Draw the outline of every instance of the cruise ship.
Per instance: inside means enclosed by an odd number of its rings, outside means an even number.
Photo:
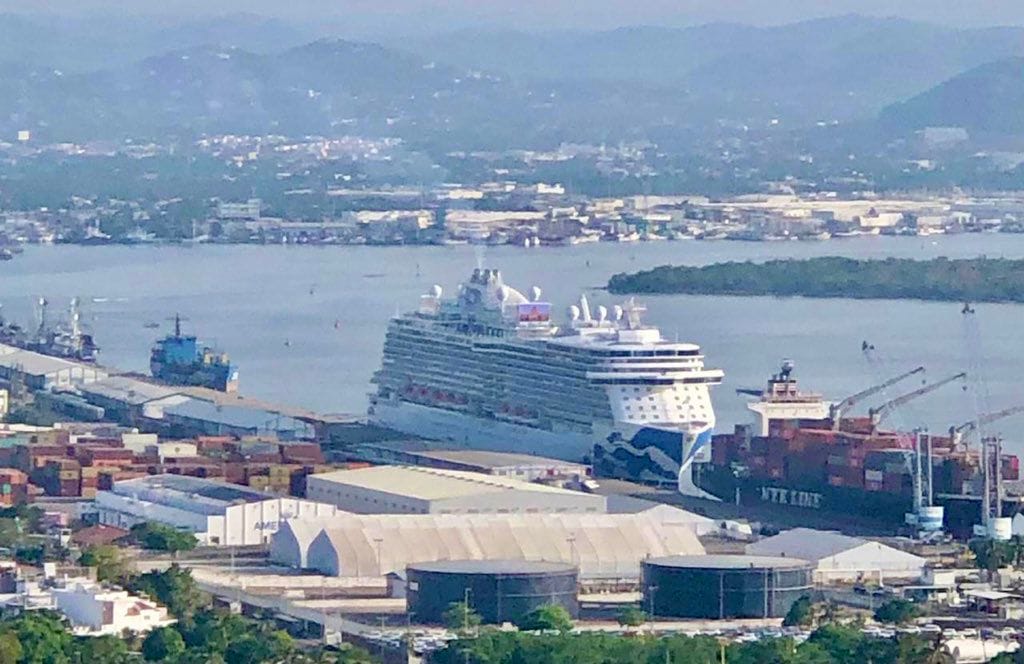
[[[699,345],[665,340],[658,328],[642,324],[643,307],[631,300],[610,310],[600,305],[592,311],[586,295],[570,307],[564,326],[552,319],[552,303],[542,300],[541,289],[532,287],[529,297],[504,283],[499,270],[477,268],[453,297],[445,297],[439,285],[421,297],[418,310],[392,318],[385,339],[382,365],[373,378],[377,391],[370,396],[369,421],[401,432],[477,449],[523,452],[572,460],[590,459],[601,474],[651,482],[677,484],[682,492],[702,494],[692,482],[691,464],[710,460],[710,441],[715,418],[708,387],[721,383],[723,371],[705,368]]]

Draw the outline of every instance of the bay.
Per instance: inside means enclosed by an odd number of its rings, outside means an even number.
[[[187,318],[185,328],[228,353],[239,366],[243,394],[331,413],[364,413],[389,317],[416,307],[419,295],[438,283],[449,293],[477,266],[501,269],[507,282],[524,291],[537,284],[560,313],[586,291],[592,302],[610,305],[619,300],[601,290],[612,274],[668,264],[840,255],[861,258],[895,256],[916,258],[980,256],[1024,258],[1024,236],[979,234],[920,238],[863,237],[821,242],[657,242],[541,248],[449,246],[426,247],[198,246],[35,246],[0,266],[0,298],[6,318],[31,322],[34,300],[46,296],[56,316],[74,295],[82,298],[84,318],[101,347],[101,364],[147,373],[149,347],[171,327],[167,319],[177,313]],[[927,381],[974,368],[966,384],[953,384],[897,410],[888,421],[889,425],[942,430],[986,411],[1022,403],[1024,305],[978,304],[971,323],[961,312],[962,304],[936,302],[708,296],[645,296],[649,322],[659,325],[667,338],[701,343],[709,364],[726,370],[726,382],[713,393],[720,431],[751,419],[736,388],[760,387],[785,357],[795,362],[802,385],[836,400],[917,365],[927,366]],[[1003,434],[1008,449],[1024,454],[1019,416],[991,425],[986,432]],[[873,405],[921,385],[916,377],[873,399]],[[868,340],[876,349],[869,359],[860,348]],[[157,321],[160,331],[143,327]]]

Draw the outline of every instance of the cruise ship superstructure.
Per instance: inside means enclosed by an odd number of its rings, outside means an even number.
[[[392,318],[385,342],[382,367],[373,378],[378,390],[371,396],[370,421],[415,436],[450,442],[472,448],[524,452],[575,460],[590,458],[606,474],[650,481],[677,482],[682,492],[696,492],[689,470],[692,463],[707,460],[715,418],[708,387],[722,381],[723,371],[705,368],[699,345],[666,341],[657,328],[642,324],[643,307],[631,300],[620,306],[591,308],[585,295],[569,309],[567,325],[559,326],[551,319],[552,304],[542,300],[540,288],[532,287],[530,298],[504,284],[498,270],[477,269],[454,297],[445,298],[439,285],[421,297],[419,310]]]

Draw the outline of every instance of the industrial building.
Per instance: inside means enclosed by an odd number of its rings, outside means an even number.
[[[577,565],[583,578],[638,580],[641,559],[678,554],[699,555],[705,552],[691,526],[663,522],[650,515],[566,514],[536,514],[506,515],[351,515],[325,519],[289,519],[271,538],[271,560],[283,565],[317,570],[326,575],[352,577],[378,577],[393,572],[403,572],[409,564],[446,560],[526,560],[560,562]]]
[[[926,564],[925,559],[878,542],[844,535],[830,531],[823,531],[806,528],[795,528],[746,546],[746,554],[762,556],[783,556],[811,561],[815,567],[815,580],[819,582],[864,580],[873,579],[882,582],[889,578],[916,579],[922,575]]]
[[[382,463],[472,472],[515,478],[527,481],[549,480],[557,478],[588,478],[591,472],[590,467],[585,464],[525,454],[479,450],[441,450],[428,448],[426,443],[417,444],[411,442],[400,445],[367,444],[359,447],[359,457]]]
[[[167,386],[160,385],[127,376],[112,376],[79,387],[79,392],[88,403],[104,409],[106,419],[123,423],[135,422],[142,415],[145,404],[177,394],[180,390]]]
[[[778,557],[730,555],[712,555],[696,556],[685,555],[643,560],[642,575],[643,604],[654,616],[700,619],[783,618],[796,600],[810,592],[813,586],[813,564],[807,561]]]
[[[315,435],[313,426],[301,420],[275,412],[247,406],[226,405],[189,397],[172,396],[173,403],[162,407],[162,418],[164,426],[172,435],[187,436],[199,435],[244,437],[249,436],[270,436],[282,440],[314,439]]]
[[[514,560],[470,560],[466,561],[442,561],[414,564],[407,567],[407,606],[411,617],[420,623],[442,623],[446,612],[453,603],[465,601],[484,623],[495,624],[517,621],[544,605],[555,604],[564,607],[574,619],[580,614],[577,596],[578,571],[574,565],[554,562]]]
[[[465,514],[586,513],[597,514],[606,512],[605,497],[510,478],[468,472],[406,466],[380,466],[368,468],[336,471],[310,476],[307,480],[307,498],[331,504],[345,511],[366,514]]]
[[[664,524],[685,525],[693,529],[698,536],[713,535],[737,539],[752,538],[752,530],[748,524],[730,520],[717,520],[667,504],[619,494],[606,496],[608,514],[643,514],[656,519]]]
[[[334,506],[288,497],[280,497],[228,483],[185,476],[164,474],[116,482],[110,491],[99,491],[96,496],[100,524],[128,529],[139,523],[150,521],[163,523],[195,534],[200,543],[210,545],[253,545],[266,543],[285,520],[295,518],[321,518],[338,515]]]
[[[102,369],[90,364],[71,361],[21,349],[10,345],[0,344],[0,379],[8,382],[20,381],[30,390],[51,390],[57,388],[68,388],[77,387],[107,378],[107,373]]]

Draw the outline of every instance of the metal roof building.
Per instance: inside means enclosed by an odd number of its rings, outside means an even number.
[[[553,477],[588,477],[591,469],[585,464],[525,454],[476,450],[431,449],[426,442],[407,441],[403,444],[370,444],[360,446],[360,453],[367,458],[386,463],[465,471],[512,477],[529,481]]]
[[[153,400],[168,397],[181,391],[172,387],[153,383],[129,376],[118,375],[108,377],[80,388],[80,392],[91,402],[93,397],[104,402],[95,405],[117,404],[125,406],[139,406]]]
[[[331,517],[338,511],[332,506],[294,498],[276,496],[229,483],[186,476],[166,474],[116,482],[111,490],[97,492],[96,501],[100,524],[127,529],[139,523],[150,521],[159,522],[195,533],[200,542],[211,545],[248,545],[266,543],[286,519]]]
[[[18,379],[23,380],[26,386],[32,389],[41,390],[76,387],[97,381],[107,377],[106,371],[92,364],[71,361],[21,349],[14,346],[0,344],[0,378],[7,380]]]
[[[307,495],[310,499],[332,504],[346,511],[367,514],[422,514],[545,513],[602,513],[606,511],[606,499],[601,496],[563,489],[506,477],[469,472],[407,466],[379,466],[364,469],[342,470],[310,476],[307,480]]]
[[[447,560],[519,560],[560,562],[579,565],[581,577],[595,578],[638,579],[640,572],[640,561],[648,557],[682,554],[699,555],[705,551],[691,527],[665,523],[649,515],[563,514],[493,515],[351,515],[311,521],[319,531],[301,554],[312,530],[307,525],[288,520],[271,540],[271,556],[274,561],[289,566],[315,569],[327,575],[354,577],[375,577],[404,570],[409,564]]]
[[[841,580],[900,578],[917,578],[922,574],[926,563],[925,559],[878,542],[845,535],[831,531],[823,531],[806,528],[795,528],[748,545],[745,550],[747,554],[763,556],[781,556],[806,560],[815,564],[815,579],[822,582]]]
[[[316,436],[313,426],[298,419],[267,410],[243,406],[225,405],[188,397],[171,396],[172,403],[161,408],[164,424],[173,431],[189,435],[229,435],[238,437],[249,436],[274,436],[281,440],[311,439]]]

